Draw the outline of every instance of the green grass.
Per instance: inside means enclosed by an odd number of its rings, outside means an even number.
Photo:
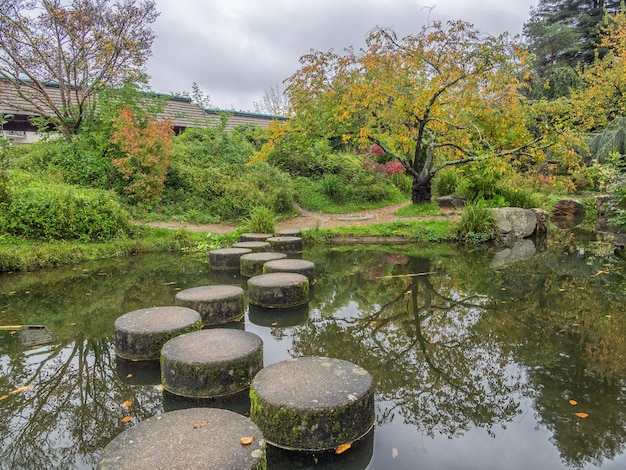
[[[89,243],[77,241],[37,241],[5,236],[0,237],[0,272],[19,271],[27,271],[80,263],[86,261],[119,257],[140,253],[155,252],[168,252],[181,251],[205,239],[206,234],[198,233],[191,233],[179,230],[175,231],[164,229],[143,228],[138,235],[133,238],[116,239],[108,242],[100,243]]]
[[[381,237],[385,238],[394,237],[401,237],[411,241],[430,242],[441,242],[452,241],[455,239],[453,227],[453,223],[445,220],[441,221],[397,222],[383,224],[368,225],[344,227],[340,227],[333,229],[315,229],[304,231],[303,235],[305,242],[322,244],[330,242],[334,236],[357,237]]]
[[[438,216],[443,214],[441,208],[435,203],[429,203],[425,204],[410,204],[406,206],[399,209],[395,214],[402,217],[419,217]]]

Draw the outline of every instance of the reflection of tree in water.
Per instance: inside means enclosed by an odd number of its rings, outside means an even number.
[[[353,299],[361,299],[360,310],[368,313],[350,318],[336,318],[311,322],[296,329],[293,350],[296,355],[323,355],[341,358],[357,363],[372,373],[375,378],[379,403],[388,403],[379,415],[379,421],[391,420],[397,412],[408,422],[430,435],[440,432],[450,436],[459,435],[474,425],[488,429],[509,420],[519,412],[515,397],[520,382],[517,371],[508,366],[509,359],[490,336],[488,327],[479,321],[487,311],[487,300],[478,296],[465,296],[458,292],[449,276],[438,267],[434,275],[402,276],[406,274],[430,273],[431,261],[423,258],[411,258],[407,265],[396,264],[392,274],[400,276],[381,280],[371,275],[372,270],[366,270],[358,281],[346,279],[341,285],[344,293],[347,283],[362,290],[354,293]],[[368,298],[387,298],[386,303],[373,309],[362,301]],[[376,274],[384,273],[377,267]]]
[[[0,460],[2,468],[73,468],[77,466],[95,467],[97,452],[106,444],[129,425],[119,421],[126,415],[133,416],[134,420],[142,420],[154,415],[161,405],[161,393],[153,387],[126,387],[115,374],[115,356],[110,339],[94,339],[78,334],[72,343],[44,346],[37,349],[20,352],[21,344],[16,340],[9,346],[10,360],[0,363],[0,396],[10,394],[2,403],[3,418],[0,425]],[[34,387],[21,393],[9,394],[20,386]],[[128,400],[133,402],[130,408],[125,408],[121,405]]]
[[[500,315],[508,320],[500,325],[499,331],[507,333],[511,338],[510,344],[517,361],[525,365],[538,421],[552,432],[552,443],[558,448],[564,462],[569,466],[582,467],[586,464],[600,465],[606,460],[611,460],[624,451],[626,439],[626,319],[624,313],[624,294],[626,287],[623,262],[615,258],[580,254],[577,249],[569,253],[563,249],[558,253],[547,253],[543,256],[505,268],[501,271],[502,281],[507,287],[507,302],[500,305]],[[588,413],[589,417],[585,419],[575,416],[576,411]],[[568,400],[575,400],[578,405],[571,405]]]

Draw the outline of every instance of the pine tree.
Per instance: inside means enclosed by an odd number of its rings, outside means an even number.
[[[606,13],[620,11],[621,0],[539,0],[537,7],[531,8],[530,19],[524,25],[524,34],[529,50],[535,55],[535,70],[541,94],[549,98],[567,95],[572,86],[576,85],[573,72],[579,64],[591,64],[599,52],[600,56],[605,52],[599,48],[599,29]]]

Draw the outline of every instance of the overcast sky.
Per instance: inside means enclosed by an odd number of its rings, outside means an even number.
[[[537,0],[156,0],[157,8],[161,13],[153,27],[157,36],[152,48],[153,55],[148,62],[151,90],[163,93],[191,91],[193,81],[210,97],[214,108],[254,111],[254,102],[261,102],[266,90],[277,85],[283,90],[283,81],[299,69],[299,58],[311,50],[327,51],[331,49],[339,51],[348,46],[361,47],[369,31],[377,26],[392,27],[400,37],[415,33],[430,20],[464,20],[474,24],[481,31],[495,35],[507,31],[513,35],[521,33],[523,23],[528,19],[531,5],[536,5]]]

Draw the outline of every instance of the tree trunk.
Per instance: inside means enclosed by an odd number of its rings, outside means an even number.
[[[431,185],[432,175],[429,174],[425,177],[421,175],[414,175],[413,179],[412,188],[412,200],[413,204],[418,204],[427,203],[431,202]]]

